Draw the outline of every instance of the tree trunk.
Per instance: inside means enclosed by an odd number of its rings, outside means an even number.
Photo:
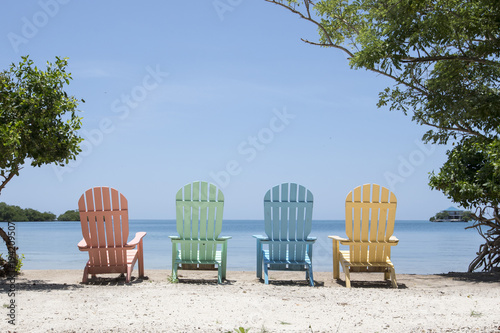
[[[479,250],[476,254],[476,258],[469,264],[468,272],[472,272],[480,269],[486,272],[494,272],[500,270],[500,222],[500,217],[498,213],[498,209],[494,210],[493,218],[489,219],[484,216],[482,211],[473,215],[475,222],[470,228],[475,228],[484,239],[485,243],[480,245]],[[482,227],[487,228],[486,232],[483,232]]]
[[[18,264],[17,248],[14,245],[5,231],[0,227],[0,235],[6,245],[7,249],[7,253],[6,258],[0,258],[0,277],[3,273],[6,276],[12,276],[16,274],[16,268]],[[14,167],[7,176],[3,176],[4,179],[0,185],[0,194],[7,184],[15,175],[19,173],[19,167]]]
[[[6,245],[7,249],[7,257],[0,261],[0,265],[2,269],[3,267],[3,271],[4,272],[0,271],[0,276],[5,273],[5,276],[12,276],[16,274],[16,269],[18,262],[17,249],[14,245],[5,231],[0,227],[0,235],[4,241]]]

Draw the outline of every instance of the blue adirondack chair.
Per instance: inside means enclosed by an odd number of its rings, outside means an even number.
[[[222,192],[213,184],[199,181],[186,185],[177,192],[176,199],[176,225],[179,236],[169,236],[172,242],[172,279],[177,280],[177,269],[213,270],[217,264],[219,284],[226,277],[227,255],[227,240],[232,237],[220,237],[222,226],[224,199]]]
[[[312,222],[313,194],[303,186],[292,183],[283,183],[283,184],[275,186],[266,193],[264,198],[265,236],[259,235],[254,235],[257,241],[257,277],[262,279],[262,267],[264,267],[265,284],[268,284],[268,270],[306,271],[306,280],[309,280],[310,285],[314,287],[312,260],[312,248],[317,237],[308,237],[311,231]]]

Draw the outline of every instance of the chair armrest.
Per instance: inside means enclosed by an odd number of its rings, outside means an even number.
[[[399,241],[399,239],[397,237],[393,236],[392,235],[389,239],[389,242],[393,242],[398,243]]]
[[[398,244],[398,242],[392,241],[353,241],[347,240],[349,241],[341,241],[340,244],[350,246],[370,245],[390,246],[394,246]]]
[[[266,241],[264,240],[269,240],[269,238],[265,236],[261,235],[253,235],[252,237],[256,238],[257,240]]]
[[[181,239],[180,236],[167,236],[172,240],[180,240]]]
[[[216,241],[224,241],[228,240],[232,238],[232,236],[223,236],[218,238],[217,237]]]
[[[77,245],[80,251],[88,251],[90,249],[87,244],[85,240],[86,239],[82,239]]]
[[[338,236],[334,235],[332,236],[328,236],[328,238],[330,238],[334,240],[342,242],[343,241],[349,241],[348,239],[340,237]]]
[[[377,244],[393,246],[393,245],[397,245],[399,241],[395,236],[391,236],[387,242],[383,241],[378,242],[366,241],[352,241],[348,239],[337,236],[327,236],[330,238],[334,240],[338,241],[343,245],[351,245],[372,244]]]
[[[142,239],[146,234],[146,232],[137,232],[135,236],[131,241],[126,243],[124,246],[125,247],[129,247],[133,248],[139,244],[142,240]]]

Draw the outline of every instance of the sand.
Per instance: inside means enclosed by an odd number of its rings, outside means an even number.
[[[128,284],[117,275],[102,275],[88,284],[80,284],[82,271],[74,270],[28,270],[16,278],[15,284],[11,285],[8,280],[1,280],[3,305],[0,326],[1,332],[233,332],[240,327],[252,332],[500,332],[500,274],[478,273],[474,274],[454,273],[443,275],[397,275],[399,288],[392,289],[389,282],[382,281],[382,274],[352,273],[353,288],[345,288],[342,281],[334,281],[330,272],[315,272],[316,287],[308,287],[302,273],[270,272],[270,286],[257,279],[254,272],[227,272],[228,281],[221,285],[216,284],[216,272],[180,271],[180,281],[174,284],[168,280],[169,271],[159,270],[146,271],[147,278],[137,280],[137,270],[133,274],[133,280]],[[11,299],[15,302],[15,326],[7,323]],[[15,291],[15,297],[9,297],[9,291]]]

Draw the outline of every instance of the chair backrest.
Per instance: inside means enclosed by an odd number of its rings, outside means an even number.
[[[95,187],[86,191],[80,198],[78,203],[83,237],[90,248],[89,254],[91,265],[96,266],[121,266],[126,264],[126,250],[122,248],[127,242],[129,233],[128,220],[128,203],[126,198],[115,189],[107,187]]]
[[[176,226],[180,237],[185,240],[204,240],[208,241],[217,239],[221,232],[222,228],[224,197],[222,191],[212,184],[205,182],[198,181],[186,185],[179,190],[176,195]],[[184,259],[194,258],[199,253],[201,260],[212,260],[215,258],[216,244],[208,242],[206,243],[181,244],[181,258]]]
[[[365,184],[356,188],[347,194],[345,207],[346,211],[346,235],[351,241],[360,242],[360,245],[354,245],[350,246],[350,258],[351,262],[384,262],[386,257],[390,257],[390,246],[384,246],[383,242],[387,241],[393,235],[397,202],[396,196],[386,188],[375,184]]]
[[[288,259],[293,260],[304,260],[306,252],[306,246],[303,244],[280,244],[279,241],[300,240],[306,240],[311,231],[312,223],[313,194],[303,186],[293,183],[285,183],[275,186],[265,194],[264,201],[265,232],[268,238],[275,241],[269,244],[270,260],[285,260],[288,251]]]

